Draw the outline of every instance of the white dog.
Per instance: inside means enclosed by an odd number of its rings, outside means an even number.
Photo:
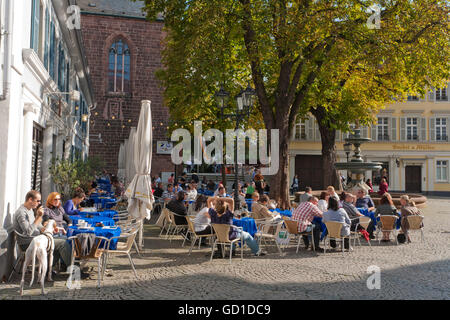
[[[32,276],[30,284],[30,288],[32,285],[34,280],[35,264],[36,257],[39,259],[39,278],[41,285],[41,294],[45,294],[44,285],[45,276],[48,268],[48,281],[52,281],[51,275],[52,275],[53,254],[54,248],[53,232],[59,230],[56,226],[56,220],[50,219],[47,224],[44,231],[41,235],[34,237],[26,251],[24,265],[23,263],[22,277],[20,285],[20,294],[23,295],[24,279],[27,266],[32,262]]]

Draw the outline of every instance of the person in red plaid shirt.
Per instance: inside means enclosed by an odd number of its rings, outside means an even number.
[[[320,226],[316,227],[311,223],[314,217],[323,217],[322,211],[318,207],[318,199],[313,196],[308,197],[308,201],[300,203],[298,207],[294,211],[292,215],[292,220],[298,221],[298,232],[310,232],[314,227],[313,238],[316,251],[323,251],[323,249],[319,247],[320,235]],[[307,250],[309,246],[309,240],[307,235],[302,235],[305,245]]]

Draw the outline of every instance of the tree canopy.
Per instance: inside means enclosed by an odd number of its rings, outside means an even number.
[[[280,130],[280,158],[288,159],[288,141],[296,117],[312,113],[324,128],[322,139],[327,128],[348,130],[349,122],[371,123],[379,109],[388,103],[404,99],[408,93],[421,94],[430,86],[439,87],[449,78],[449,53],[448,2],[435,0],[384,0],[378,1],[356,0],[168,0],[145,0],[148,19],[155,19],[158,13],[163,13],[166,33],[163,55],[164,70],[158,72],[165,90],[165,99],[174,119],[209,119],[212,127],[216,124],[218,111],[213,100],[214,94],[221,85],[234,94],[249,81],[254,85],[258,99],[257,109],[265,127],[269,129],[276,128]],[[288,182],[286,181],[288,160],[280,163],[280,170],[275,180],[281,187],[275,197],[287,202]],[[379,28],[371,28],[377,16],[379,12]],[[256,114],[252,123],[261,124]]]

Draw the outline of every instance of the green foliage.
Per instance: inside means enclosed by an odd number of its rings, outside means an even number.
[[[49,170],[50,174],[57,190],[62,196],[64,200],[69,199],[76,188],[81,187],[86,192],[89,190],[91,182],[95,179],[95,176],[99,174],[105,163],[98,157],[87,158],[87,161],[79,160],[71,161],[67,159],[58,160],[60,159],[52,160]]]
[[[203,120],[213,127],[220,128],[217,109],[213,97],[221,84],[234,95],[248,80],[252,81],[258,93],[258,109],[260,114],[250,125],[264,125],[268,128],[283,128],[287,125],[292,126],[297,115],[304,116],[313,108],[321,107],[326,108],[330,127],[346,130],[349,122],[372,123],[377,111],[388,103],[404,99],[408,94],[423,93],[426,87],[438,86],[449,78],[449,63],[448,2],[435,0],[412,1],[408,0],[388,1],[344,0],[340,1],[228,0],[146,0],[147,15],[151,20],[163,11],[166,34],[163,58],[166,68],[157,73],[165,87],[165,99],[173,119]],[[381,29],[369,29],[366,24],[374,4],[381,7]],[[231,127],[232,121],[223,125]]]

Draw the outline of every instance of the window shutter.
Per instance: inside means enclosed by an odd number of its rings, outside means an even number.
[[[47,7],[45,14],[45,35],[44,54],[44,65],[47,71],[49,71],[49,66],[48,64],[49,60],[50,40],[50,20],[49,11]]]
[[[308,140],[314,140],[314,118],[309,116],[308,121],[306,121],[307,139]]]
[[[336,130],[336,141],[341,141],[341,134],[342,136],[341,130]]]
[[[436,140],[435,123],[435,118],[431,118],[429,119],[430,131],[430,141],[434,141]]]
[[[450,117],[447,117],[446,128],[447,141],[446,139],[447,142],[450,141],[449,134],[450,136],[450,125],[449,120],[450,122]]]
[[[392,141],[396,141],[397,139],[397,118],[388,118],[388,123],[389,127],[391,130],[391,135],[390,140]]]
[[[436,88],[432,87],[429,92],[429,97],[428,95],[429,101],[430,102],[434,102],[435,100],[435,89]]]
[[[372,141],[378,141],[377,132],[377,124],[375,123],[376,124],[372,124],[371,129],[371,137]]]
[[[40,1],[38,0],[33,0],[32,3],[32,12],[31,33],[31,43],[30,47],[35,50],[35,52],[39,54],[38,49],[39,51],[39,29],[40,9]]]
[[[427,141],[427,139],[426,132],[427,134],[426,125],[426,118],[420,118],[421,129],[420,132],[421,132],[420,137],[420,141]]]
[[[406,118],[400,118],[400,140],[402,141],[406,141]],[[393,123],[394,125],[394,122]]]

